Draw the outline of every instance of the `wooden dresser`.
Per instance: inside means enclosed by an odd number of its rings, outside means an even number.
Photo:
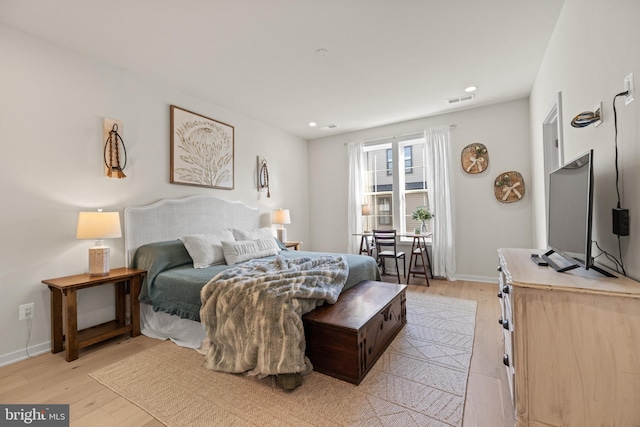
[[[577,426],[640,426],[640,283],[624,277],[608,278],[592,270],[576,269],[561,274],[549,267],[539,267],[530,258],[531,254],[542,252],[530,249],[499,249],[499,296],[502,308],[501,324],[504,337],[504,359],[511,388],[517,426]]]

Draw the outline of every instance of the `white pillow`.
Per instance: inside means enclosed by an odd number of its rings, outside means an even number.
[[[251,230],[231,229],[231,230],[236,241],[253,240],[263,239],[269,237],[275,238],[271,228],[267,227],[263,227],[257,229]]]
[[[271,236],[266,238],[254,240],[230,241],[222,241],[222,246],[225,260],[228,265],[231,265],[245,261],[278,254],[279,249],[273,236]]]
[[[218,264],[223,264],[225,260],[224,254],[221,242],[224,240],[233,240],[234,236],[229,229],[225,229],[212,233],[198,234],[186,236],[180,238],[192,259],[195,268],[203,268]]]

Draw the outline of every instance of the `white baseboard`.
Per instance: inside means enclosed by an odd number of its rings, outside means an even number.
[[[471,276],[469,275],[456,275],[455,279],[458,280],[477,282],[490,283],[498,284],[498,278],[496,277]]]
[[[51,350],[51,343],[52,342],[48,341],[43,343],[28,347],[28,349],[24,349],[3,355],[0,355],[0,367],[12,364],[38,355],[43,354]]]

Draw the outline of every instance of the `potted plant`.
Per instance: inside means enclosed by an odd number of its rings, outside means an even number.
[[[427,221],[433,218],[433,214],[424,206],[418,206],[412,214],[412,219],[416,220],[420,220],[422,222],[421,229],[421,233],[426,233],[427,231],[426,221]]]

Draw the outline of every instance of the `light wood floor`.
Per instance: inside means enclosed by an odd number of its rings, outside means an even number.
[[[134,338],[118,338],[80,350],[80,358],[70,363],[65,362],[64,353],[53,354],[47,353],[0,369],[0,400],[3,404],[20,403],[24,404],[55,403],[70,404],[71,426],[95,426],[142,427],[163,426],[159,422],[139,408],[89,377],[88,373],[156,345],[161,341],[142,336]],[[514,426],[514,419],[505,371],[502,364],[502,342],[501,331],[497,322],[500,315],[496,284],[491,284],[461,281],[451,282],[431,280],[431,287],[419,286],[424,280],[411,278],[412,288],[422,292],[476,300],[478,304],[474,347],[471,362],[464,418],[464,427],[483,426]],[[393,277],[385,276],[384,280],[393,281]]]

